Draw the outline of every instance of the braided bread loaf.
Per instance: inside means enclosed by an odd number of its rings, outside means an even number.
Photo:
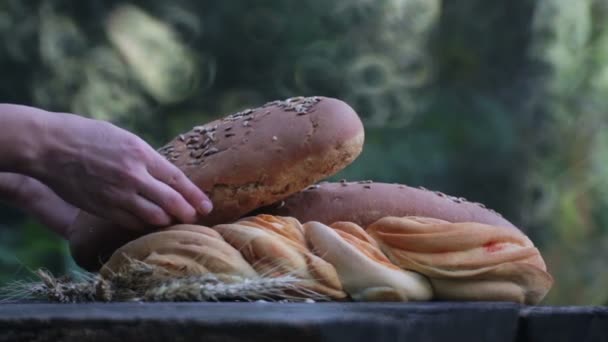
[[[541,301],[553,283],[539,252],[528,238],[517,229],[476,223],[452,223],[442,220],[420,217],[385,217],[371,224],[366,230],[351,222],[338,222],[328,225],[313,221],[302,224],[294,218],[260,214],[244,218],[234,223],[218,225],[211,228],[185,225],[174,226],[165,231],[150,234],[133,241],[119,249],[104,266],[103,272],[119,269],[128,260],[134,259],[186,273],[201,274],[207,272],[219,275],[226,273],[237,276],[244,281],[251,278],[290,275],[297,277],[299,287],[332,300],[382,301],[469,300],[496,301],[510,301],[534,305]]]
[[[208,273],[238,276],[244,278],[257,276],[256,272],[237,250],[227,243],[217,231],[207,227],[183,224],[170,227],[166,230],[143,236],[128,243],[116,251],[113,256],[100,271],[101,275],[108,277],[113,273],[119,272],[120,267],[131,260],[137,260],[152,265],[159,266],[170,274],[176,276],[201,275]]]
[[[297,220],[286,217],[277,217],[265,215],[242,219],[233,224],[218,225],[214,227],[224,238],[228,243],[241,252],[247,261],[258,271],[260,275],[274,277],[288,274],[293,275],[302,280],[300,285],[307,289],[335,299],[341,299],[346,297],[336,271],[332,265],[315,255],[308,249],[301,224]]]
[[[523,303],[538,303],[545,296],[553,281],[538,250],[528,238],[520,231],[512,228],[475,223],[451,223],[440,219],[413,217],[385,217],[370,225],[366,231],[380,244],[382,249],[393,263],[402,268],[412,270],[427,276],[433,285],[435,298],[449,300],[511,300]]]
[[[318,222],[310,222],[305,224],[306,235],[314,252],[320,255],[335,267],[346,291],[350,294],[351,298],[358,301],[393,301],[428,300],[432,298],[432,290],[427,280],[422,276],[416,273],[403,270],[389,261],[379,248],[377,243],[360,227],[354,223],[340,222],[327,226]]]

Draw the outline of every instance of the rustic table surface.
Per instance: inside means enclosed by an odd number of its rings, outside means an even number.
[[[276,303],[253,302],[249,303],[108,303],[74,304],[22,303],[0,304],[0,341],[185,341],[440,341],[563,341],[608,341],[608,307],[530,307],[503,303]]]

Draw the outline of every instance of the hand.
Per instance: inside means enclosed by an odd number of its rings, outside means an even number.
[[[185,224],[197,222],[198,214],[207,215],[212,209],[211,201],[200,189],[189,180],[181,170],[161,156],[158,152],[137,136],[111,124],[70,114],[49,113],[41,142],[45,145],[43,152],[38,154],[38,162],[34,164],[33,175],[47,185],[68,202],[83,210],[126,228],[138,229],[145,225],[167,226],[176,218]]]
[[[42,223],[61,236],[67,238],[69,227],[75,219],[78,209],[63,200],[48,187],[33,178],[18,174],[0,172],[0,198],[32,215]]]

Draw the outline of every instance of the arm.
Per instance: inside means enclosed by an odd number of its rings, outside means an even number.
[[[144,224],[163,226],[170,224],[174,219],[188,223],[196,221],[198,214],[206,215],[213,207],[207,196],[186,177],[177,167],[166,160],[150,146],[138,137],[109,123],[64,113],[53,113],[26,106],[0,104],[0,117],[3,133],[0,138],[0,171],[20,173],[35,178],[46,185],[67,202],[81,209],[125,227],[139,228]]]
[[[43,147],[37,141],[44,130],[48,116],[42,111],[36,109],[18,105],[0,104],[0,122],[2,126],[2,134],[0,134],[0,167],[0,172],[7,171],[13,171],[21,173],[33,169],[34,163],[42,153]]]
[[[68,228],[74,220],[78,212],[78,209],[64,201],[51,190],[43,184],[32,178],[18,174],[8,173],[0,173],[0,201],[6,202],[22,210],[36,218],[43,224],[62,237],[68,239]]]

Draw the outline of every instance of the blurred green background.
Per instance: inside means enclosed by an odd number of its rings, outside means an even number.
[[[37,1],[0,0],[0,101],[33,105],[55,111],[66,111],[113,122],[138,134],[157,148],[191,126],[267,101],[302,95],[321,95],[341,98],[355,108],[366,124],[366,146],[360,158],[334,178],[369,179],[420,186],[485,203],[522,228],[540,248],[556,281],[544,303],[553,305],[608,304],[608,140],[608,0],[522,0],[500,1],[391,0],[159,1]],[[64,242],[17,209],[0,207],[0,284],[25,277],[33,269],[43,266],[59,274],[75,269]]]

